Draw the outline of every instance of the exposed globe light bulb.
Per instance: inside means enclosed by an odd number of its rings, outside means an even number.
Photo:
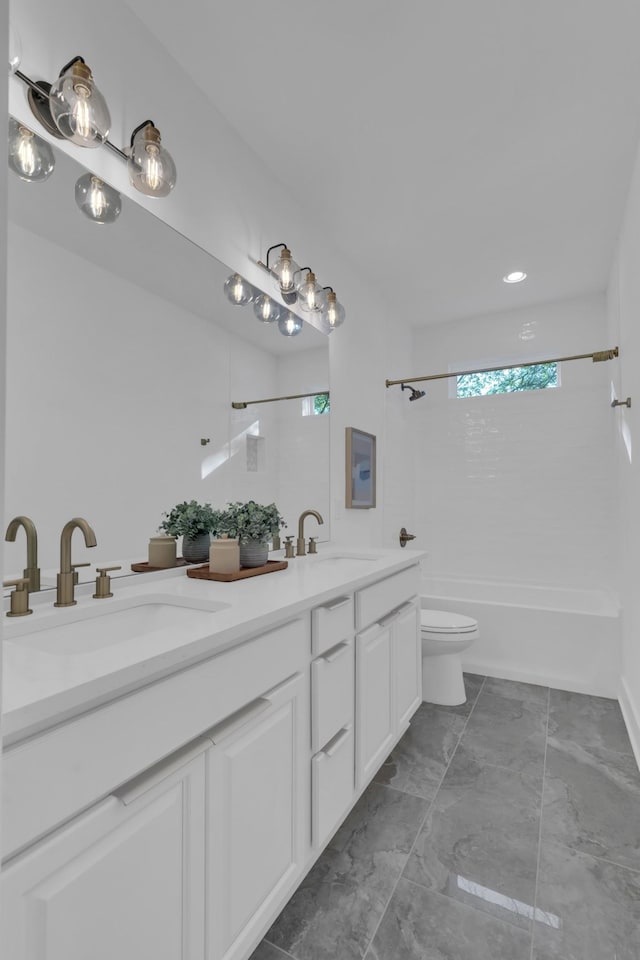
[[[303,311],[311,313],[320,313],[325,306],[325,296],[324,292],[316,280],[315,275],[310,269],[306,274],[302,271],[298,273],[296,288],[300,307]]]
[[[29,182],[40,182],[45,180],[52,174],[55,164],[54,156],[50,145],[12,117],[9,117],[9,123],[8,162],[11,169],[22,179]]]
[[[228,277],[224,285],[224,291],[227,298],[233,305],[245,305],[249,303],[254,299],[255,291],[247,281],[236,272]]]
[[[67,139],[81,146],[93,148],[100,146],[108,137],[111,121],[109,111],[103,96],[95,85],[91,71],[81,58],[77,58],[61,70],[61,75],[52,86],[49,95],[49,105],[52,118],[60,133]]]
[[[114,223],[121,211],[121,196],[116,190],[105,183],[99,178],[88,172],[78,179],[75,186],[75,198],[77,206],[91,221],[98,223]]]
[[[264,323],[272,323],[280,319],[282,309],[279,304],[265,293],[262,293],[256,297],[254,304],[254,312],[257,319]]]
[[[287,303],[292,303],[296,301],[295,278],[295,274],[300,271],[298,266],[292,258],[290,250],[286,247],[281,250],[279,258],[277,262],[272,269],[278,284],[281,293]]]
[[[514,271],[502,277],[505,283],[518,283],[523,281],[527,276],[526,272],[522,271]]]
[[[298,335],[301,331],[303,327],[303,321],[289,310],[287,314],[278,320],[278,327],[281,334],[290,337]]]
[[[344,322],[345,316],[345,311],[343,305],[337,301],[337,296],[331,289],[327,295],[325,309],[323,315],[330,332]]]
[[[128,166],[130,181],[133,186],[142,193],[151,197],[166,197],[175,185],[177,177],[176,169],[173,159],[166,149],[162,146],[160,132],[151,121],[146,121],[143,125],[135,130],[132,135]]]

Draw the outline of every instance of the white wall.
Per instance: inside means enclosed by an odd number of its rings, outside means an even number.
[[[630,409],[623,407],[614,410],[609,430],[617,451],[618,481],[615,497],[618,509],[618,538],[619,584],[623,609],[622,630],[622,673],[620,699],[637,758],[640,765],[640,592],[638,588],[638,573],[640,566],[640,433],[637,414],[640,397],[636,391],[640,379],[640,274],[637,266],[640,261],[640,158],[639,154],[629,196],[624,224],[610,282],[608,304],[609,337],[620,341],[620,360],[615,372],[614,386],[617,397],[621,399],[631,396],[633,405]]]
[[[617,586],[617,553],[613,525],[615,513],[613,436],[611,431],[610,384],[616,361],[597,364],[584,360],[561,364],[560,388],[475,398],[455,398],[455,379],[426,383],[427,396],[410,404],[411,433],[417,456],[417,531],[430,556],[425,566],[434,574],[591,588]],[[415,333],[415,371],[425,374],[596,351],[613,345],[606,330],[604,298],[597,297],[567,301],[435,326]]]

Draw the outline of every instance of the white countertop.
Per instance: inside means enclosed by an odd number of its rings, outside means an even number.
[[[3,621],[3,731],[6,744],[34,733],[229,648],[343,592],[352,592],[420,561],[427,554],[415,549],[358,549],[332,544],[317,555],[290,560],[288,569],[252,578],[226,583],[188,578],[184,567],[117,580],[112,583],[113,599],[93,600],[93,583],[76,587],[77,606],[63,610],[53,607],[55,592],[48,591],[30,596],[31,616]],[[45,652],[28,645],[36,632],[85,619],[89,631],[92,619],[110,604],[112,611],[141,596],[160,602],[164,596],[176,603],[192,601],[201,610],[211,606],[206,628],[194,638],[193,631],[160,630],[146,637],[70,653]],[[282,559],[282,553],[271,554],[271,559]],[[214,611],[215,604],[226,605]],[[354,558],[346,562],[338,558]]]

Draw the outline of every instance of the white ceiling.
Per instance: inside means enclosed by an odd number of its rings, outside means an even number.
[[[416,324],[478,314],[598,291],[605,287],[619,229],[640,127],[640,3],[636,0],[464,0],[277,0],[267,2],[182,0],[178,24],[174,5],[150,0],[126,1],[278,177],[284,177],[281,161],[285,145],[288,188],[360,266],[382,295]],[[530,275],[522,285],[504,285],[501,276],[520,267]]]

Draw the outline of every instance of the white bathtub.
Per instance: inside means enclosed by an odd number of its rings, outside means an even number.
[[[464,670],[486,675],[541,684],[567,690],[617,698],[619,690],[620,664],[620,623],[618,598],[606,591],[581,589],[428,576],[423,578],[421,585],[421,604],[423,608],[447,610],[469,616],[479,621],[480,638],[463,654]]]

